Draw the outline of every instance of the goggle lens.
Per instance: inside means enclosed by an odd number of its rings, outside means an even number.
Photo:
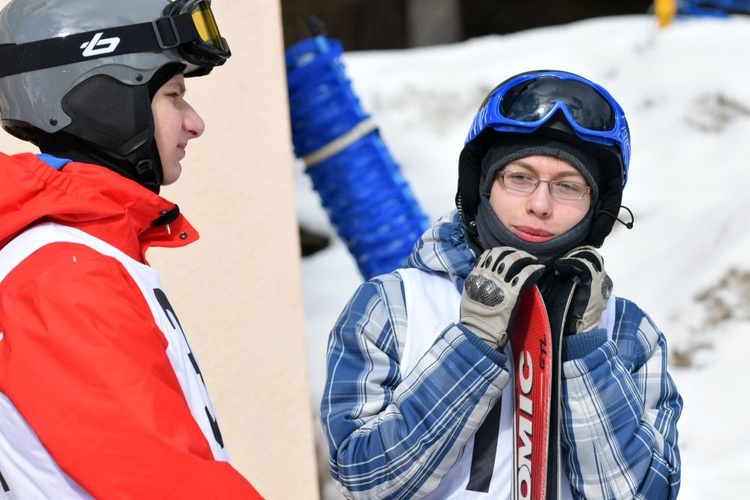
[[[499,110],[500,114],[507,119],[522,122],[535,122],[545,119],[555,108],[559,101],[564,104],[571,119],[582,128],[593,131],[612,131],[615,126],[615,113],[606,98],[589,86],[574,80],[563,80],[552,77],[544,77],[519,84],[508,91],[502,98]]]
[[[202,41],[222,50],[224,49],[221,37],[214,17],[209,4],[204,1],[200,1],[191,12],[192,20]]]

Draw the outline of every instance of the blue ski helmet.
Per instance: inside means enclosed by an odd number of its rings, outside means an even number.
[[[593,222],[586,243],[598,247],[611,231],[619,211],[623,189],[627,182],[631,150],[629,129],[623,109],[605,88],[576,74],[553,70],[537,70],[519,74],[502,82],[486,96],[474,118],[459,159],[459,176],[456,203],[469,236],[476,238],[475,219],[479,204],[480,163],[488,149],[497,144],[512,144],[531,137],[560,141],[595,155],[602,166],[602,175],[599,181],[599,196],[593,208]]]

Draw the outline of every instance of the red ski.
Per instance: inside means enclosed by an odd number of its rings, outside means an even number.
[[[515,396],[514,429],[515,441],[512,498],[519,500],[544,500],[546,496],[550,419],[550,407],[552,387],[552,368],[553,362],[552,336],[546,309],[541,295],[536,287],[531,287],[524,292],[509,333],[509,341],[513,352]]]
[[[515,445],[512,494],[513,500],[542,500],[559,498],[560,474],[561,474],[559,421],[562,324],[575,289],[575,283],[571,282],[568,289],[558,296],[564,300],[561,304],[551,304],[550,315],[537,286],[531,287],[524,292],[509,332],[509,340],[513,354],[515,397],[514,426]]]

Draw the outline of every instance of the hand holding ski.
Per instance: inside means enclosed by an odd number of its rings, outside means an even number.
[[[534,284],[544,271],[545,267],[533,256],[523,251],[508,247],[498,247],[486,251],[480,256],[475,267],[466,279],[461,299],[461,322],[491,347],[496,348],[503,348],[508,340],[507,330],[522,291]]]
[[[604,268],[604,262],[602,257],[592,246],[582,246],[571,251],[555,263],[555,269],[560,275],[569,277],[577,282],[577,286],[565,322],[564,334],[569,334],[587,332],[598,328],[608,300],[612,292],[613,283]]]

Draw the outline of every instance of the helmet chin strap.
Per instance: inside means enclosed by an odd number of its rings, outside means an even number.
[[[158,151],[152,131],[154,127],[149,127],[149,131],[144,131],[127,144],[121,148],[123,158],[131,165],[135,180],[140,184],[157,194],[159,193],[161,184],[163,179],[162,168]]]
[[[154,165],[152,159],[143,159],[134,166],[138,176],[137,182],[157,194],[159,194],[161,185],[161,177],[157,169]]]
[[[42,134],[39,138],[39,148],[43,153],[80,162],[103,166],[126,178],[134,181],[155,193],[159,193],[161,182],[161,163],[156,164],[146,153],[142,153],[144,158],[135,163],[131,160],[105,151],[93,144],[87,143],[80,138],[61,131],[55,134]],[[155,145],[144,145],[140,149],[146,149],[150,146],[155,151]],[[158,162],[158,152],[151,152],[156,155]]]

